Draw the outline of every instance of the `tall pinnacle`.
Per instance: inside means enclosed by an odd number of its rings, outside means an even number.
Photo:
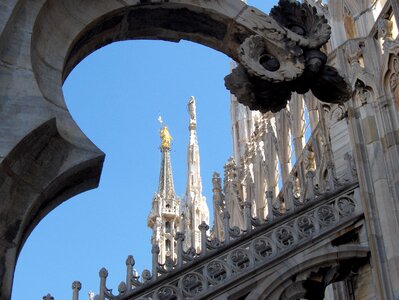
[[[152,246],[156,246],[159,250],[158,257],[158,263],[164,263],[168,257],[176,260],[177,254],[174,244],[174,232],[178,230],[180,219],[180,199],[176,197],[174,187],[170,156],[171,144],[172,138],[167,127],[163,126],[160,131],[161,144],[160,147],[162,157],[161,162],[161,166],[159,180],[158,191],[154,196],[152,200],[152,208],[148,217],[147,223],[153,232],[151,240]],[[162,119],[161,117],[157,120],[162,124]],[[154,266],[157,262],[153,261]]]
[[[200,232],[198,227],[202,222],[209,223],[209,210],[207,206],[205,197],[202,194],[202,185],[200,173],[200,161],[199,150],[196,127],[196,106],[194,97],[190,97],[188,104],[188,110],[190,119],[189,122],[189,142],[187,156],[187,177],[184,214],[185,230],[186,237],[185,235],[184,246],[185,248],[194,247],[198,253],[201,247]]]
[[[202,187],[201,179],[200,174],[200,166],[199,149],[197,137],[196,124],[196,110],[195,99],[192,95],[189,100],[188,105],[188,110],[190,118],[189,125],[189,134],[188,157],[187,162],[188,168],[187,179],[186,194],[188,195],[192,194],[192,196],[197,195],[201,195]]]
[[[162,156],[161,167],[159,179],[158,193],[162,198],[167,199],[174,199],[175,194],[172,171],[171,164],[170,154],[171,144],[172,138],[166,125],[160,131],[161,143],[161,147]]]

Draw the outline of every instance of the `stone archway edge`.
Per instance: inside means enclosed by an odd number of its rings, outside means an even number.
[[[310,76],[323,72],[324,58],[317,49],[329,38],[329,28],[322,17],[316,17],[309,6],[303,7],[285,0],[281,1],[282,5],[291,8],[292,14],[276,10],[274,19],[238,0],[172,0],[168,1],[114,0],[81,1],[73,0],[12,0],[7,2],[0,16],[0,133],[2,138],[0,148],[0,300],[8,300],[11,296],[12,281],[17,258],[24,242],[39,221],[50,211],[67,199],[80,192],[97,186],[100,177],[104,153],[93,144],[82,132],[69,113],[62,92],[62,83],[66,76],[79,61],[97,49],[112,42],[126,39],[151,38],[177,41],[187,39],[218,50],[238,61],[239,76],[226,81],[229,88],[238,95],[243,92],[242,101],[253,108],[264,110],[278,109],[286,99],[288,95],[275,96],[277,103],[270,96],[270,91],[295,90],[297,81],[302,86],[301,73]],[[285,27],[286,21],[304,9],[321,30],[308,39],[295,27],[291,30]],[[330,69],[329,77],[337,77]],[[145,18],[151,14],[160,18]],[[252,90],[241,89],[252,85]],[[251,95],[251,100],[247,99],[244,95]]]

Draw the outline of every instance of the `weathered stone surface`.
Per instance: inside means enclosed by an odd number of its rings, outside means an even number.
[[[311,123],[311,142],[305,143],[300,111],[304,109],[296,100],[290,102],[289,107],[272,117],[254,132],[253,139],[239,137],[237,141],[254,143],[240,159],[247,168],[236,172],[245,174],[242,182],[244,199],[257,198],[257,213],[264,214],[268,208],[270,222],[274,222],[311,198],[335,190],[339,184],[331,161],[335,157],[343,170],[342,155],[347,167],[341,179],[347,182],[359,178],[359,188],[355,195],[362,203],[365,221],[358,225],[367,229],[367,238],[349,234],[350,226],[342,229],[335,239],[325,238],[317,249],[311,247],[281,261],[266,272],[256,271],[241,285],[231,285],[223,296],[257,299],[292,295],[295,290],[305,292],[296,296],[307,298],[305,282],[316,288],[320,286],[305,270],[310,270],[328,283],[341,269],[335,267],[342,264],[347,272],[349,262],[355,255],[366,266],[359,268],[368,272],[358,277],[356,295],[362,298],[399,299],[399,279],[392,274],[399,274],[399,220],[397,200],[399,196],[398,116],[398,40],[394,35],[399,6],[396,1],[357,2],[347,0],[329,1],[328,10],[323,1],[309,0],[316,8],[285,0],[268,16],[238,0],[167,0],[111,0],[85,1],[69,0],[0,0],[0,300],[10,300],[12,280],[17,257],[25,240],[38,222],[52,209],[73,195],[96,186],[99,180],[104,154],[82,133],[69,114],[62,93],[61,85],[75,65],[95,50],[114,41],[145,38],[173,41],[190,40],[221,51],[240,64],[225,82],[243,103],[262,111],[277,111],[285,106],[294,91],[301,94],[310,90],[321,100],[340,103],[353,96],[344,106],[346,110],[328,126],[326,107],[308,93],[304,97]],[[240,116],[234,127],[240,134],[253,127],[260,115],[250,112],[251,119]],[[346,122],[352,154],[344,153],[344,144],[331,147],[330,142],[345,143],[341,133],[333,132],[343,127],[336,122]],[[288,245],[296,237],[285,227],[274,235],[280,248]],[[278,173],[277,154],[284,180],[283,188],[276,196]],[[290,171],[291,141],[299,163]],[[329,27],[317,13],[326,16],[333,27],[332,40],[323,46],[330,34]],[[246,205],[246,228],[256,223]],[[342,71],[356,92],[352,93],[346,82],[332,66]],[[360,240],[353,249],[344,243],[353,238]],[[225,238],[237,236],[237,227],[227,231]],[[368,254],[367,243],[370,247],[370,272],[364,259]],[[331,210],[326,208],[327,217],[323,221],[335,220],[336,214],[327,214]],[[318,272],[324,261],[328,264],[326,273]],[[258,163],[255,174],[250,174],[251,163]],[[295,223],[304,225],[313,223],[305,218]],[[331,103],[330,116],[340,111]],[[263,160],[261,144],[269,147]],[[375,25],[375,15],[380,14],[380,23]],[[366,284],[371,293],[360,292]],[[245,145],[234,145],[245,153]],[[344,42],[357,33],[356,40]],[[330,52],[328,63],[323,51]],[[152,280],[147,271],[145,280]],[[314,229],[311,225],[303,234]],[[202,277],[192,277],[196,282]],[[120,285],[120,292],[127,286]],[[292,142],[289,133],[294,132]]]
[[[293,92],[303,94],[311,90],[318,99],[330,103],[342,103],[349,100],[352,95],[350,86],[334,67],[326,65],[327,57],[320,49],[329,39],[331,30],[324,16],[319,15],[315,8],[306,3],[302,4],[294,1],[280,0],[278,5],[271,10],[270,16],[286,29],[285,31],[277,29],[264,21],[259,23],[265,27],[261,35],[255,35],[248,37],[240,47],[238,66],[225,80],[226,86],[237,98],[240,103],[248,106],[253,110],[277,112],[285,107]]]
[[[185,39],[203,44],[223,52],[238,61],[238,48],[248,36],[269,31],[288,32],[270,17],[260,12],[256,13],[239,0],[225,1],[186,0],[160,1],[95,1],[83,1],[65,0],[56,2],[43,0],[33,1],[1,1],[2,10],[0,24],[0,94],[2,102],[0,131],[3,135],[0,151],[1,198],[0,205],[2,216],[11,214],[13,221],[3,218],[1,243],[6,245],[2,257],[7,268],[1,279],[1,300],[9,298],[16,257],[29,233],[45,214],[75,193],[97,186],[104,154],[91,143],[74,122],[68,112],[61,89],[63,81],[76,64],[93,51],[111,42],[128,39],[161,39],[175,41]],[[272,39],[271,44],[275,50],[283,48]],[[4,253],[13,253],[13,257]]]

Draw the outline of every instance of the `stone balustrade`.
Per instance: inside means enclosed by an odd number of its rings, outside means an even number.
[[[358,193],[358,183],[353,168],[350,155],[346,154],[348,165],[348,175],[339,181],[335,178],[333,165],[329,168],[331,175],[319,180],[317,185],[314,181],[314,170],[308,170],[304,185],[304,192],[295,193],[294,184],[295,179],[286,182],[282,191],[276,198],[269,210],[266,220],[262,220],[252,217],[250,203],[246,202],[243,209],[246,226],[244,230],[237,227],[230,228],[230,215],[226,210],[223,215],[224,240],[212,239],[206,234],[210,227],[203,222],[199,227],[201,234],[201,252],[197,253],[194,248],[183,250],[184,233],[177,233],[175,237],[177,244],[177,259],[167,258],[164,264],[159,264],[157,258],[160,250],[156,246],[152,248],[153,262],[152,271],[144,270],[140,277],[133,269],[135,262],[132,256],[128,256],[126,263],[126,280],[119,283],[117,296],[106,285],[108,273],[104,267],[100,271],[100,286],[99,293],[93,300],[118,299],[122,300],[139,299],[182,299],[202,297],[250,273],[261,269],[265,270],[283,256],[301,251],[302,247],[322,236],[343,228],[348,224],[363,217],[363,211]],[[73,282],[73,300],[78,299],[79,290],[81,286],[79,282]],[[267,193],[267,200],[273,199],[271,193]]]

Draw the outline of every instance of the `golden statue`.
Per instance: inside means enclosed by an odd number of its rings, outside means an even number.
[[[166,126],[162,128],[160,132],[160,136],[162,140],[161,148],[164,149],[169,149],[171,148],[171,144],[172,138],[168,130],[167,126]]]

